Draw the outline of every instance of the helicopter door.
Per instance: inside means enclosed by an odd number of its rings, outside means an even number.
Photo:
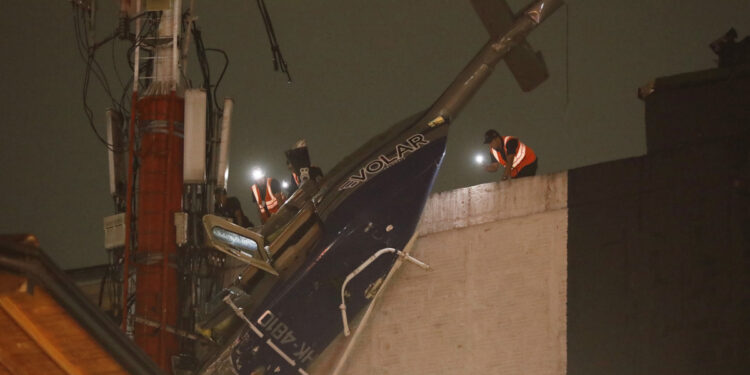
[[[293,275],[307,259],[310,251],[313,250],[316,243],[323,236],[322,224],[313,209],[312,204],[306,204],[279,234],[275,236],[275,240],[269,244],[269,253],[273,260],[274,267],[280,273],[279,277],[283,280]]]
[[[206,241],[209,246],[238,259],[248,264],[263,270],[274,275],[278,276],[278,273],[271,264],[269,256],[264,247],[264,237],[257,233],[232,223],[226,219],[215,215],[208,214],[203,217],[203,223],[206,233]]]

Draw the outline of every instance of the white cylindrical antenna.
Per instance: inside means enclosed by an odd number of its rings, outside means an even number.
[[[115,147],[113,132],[114,121],[113,116],[115,116],[115,110],[109,108],[106,112],[106,119],[107,123],[106,130],[106,139],[108,144],[112,146],[107,151],[108,157],[109,181],[109,186],[110,194],[114,196],[116,193],[116,182],[115,159],[114,151]]]
[[[225,98],[224,103],[221,127],[218,164],[217,171],[217,187],[227,187],[228,174],[229,164],[228,166],[229,147],[231,127],[231,118],[233,107],[233,99],[229,98]]]
[[[108,162],[110,195],[115,196],[124,194],[124,189],[127,183],[126,171],[127,169],[126,153],[127,143],[125,135],[123,132],[124,127],[123,118],[120,112],[112,108],[108,108],[105,115],[106,119],[106,140],[108,144]]]
[[[205,182],[206,174],[206,100],[206,91],[203,89],[187,89],[185,93],[184,120],[184,142],[183,165],[183,180],[185,184],[194,183],[201,183]]]
[[[136,46],[134,54],[134,61],[135,61],[133,69],[134,72],[133,77],[133,82],[132,86],[133,88],[133,92],[136,93],[139,91],[139,82],[140,78],[139,74],[140,58],[140,47],[141,41],[136,38],[135,44]],[[135,35],[139,37],[141,30],[141,20],[139,16],[135,21],[136,23]],[[136,14],[139,14],[141,11],[141,1],[136,1]]]
[[[176,91],[180,80],[179,61],[179,41],[182,10],[182,4],[181,0],[174,0],[174,7],[172,15],[173,26],[172,35],[173,39],[172,44],[172,85],[171,90]]]

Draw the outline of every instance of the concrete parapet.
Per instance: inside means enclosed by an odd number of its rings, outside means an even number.
[[[418,229],[421,237],[433,233],[476,225],[553,210],[565,208],[567,204],[567,172],[524,178],[498,183],[489,183],[433,194],[427,202]]]

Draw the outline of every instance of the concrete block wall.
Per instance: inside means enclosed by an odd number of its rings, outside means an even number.
[[[631,375],[668,374],[683,375],[750,374],[750,199],[750,65],[743,68],[704,71],[657,79],[654,93],[645,98],[648,155],[570,170],[568,177],[568,317],[568,371],[570,375],[611,374]]]
[[[670,150],[646,157],[622,160],[574,170],[569,172],[568,245],[569,282],[568,305],[568,369],[570,375],[618,374],[622,375],[667,374],[683,375],[746,374],[750,372],[750,291],[749,202],[746,183],[729,162],[738,158],[750,161],[750,148],[732,145],[735,141],[704,143],[697,148]],[[705,152],[711,158],[695,158],[696,151]]]
[[[558,174],[469,187],[433,195],[426,205],[413,254],[436,267],[432,273],[405,264],[384,292],[343,374],[548,374],[697,375],[750,374],[750,192],[750,66],[709,71],[656,79],[654,92],[645,98],[649,155],[584,167]],[[340,352],[348,340],[340,340],[331,353]]]
[[[428,201],[419,229],[420,235],[412,252],[414,256],[430,264],[434,270],[426,271],[409,264],[404,264],[384,291],[372,316],[355,346],[343,373],[352,375],[487,374],[564,374],[566,370],[566,315],[567,173],[561,173],[498,183],[492,183],[436,194]]]

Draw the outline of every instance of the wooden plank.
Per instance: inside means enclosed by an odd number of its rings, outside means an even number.
[[[95,340],[41,287],[34,288],[33,295],[27,292],[27,279],[7,272],[0,272],[0,327],[3,331],[0,337],[0,375],[11,374],[46,374],[50,375],[65,374],[98,374],[102,375],[127,374],[120,364]]]
[[[43,350],[63,371],[70,375],[83,375],[84,373],[67,358],[45,335],[26,315],[16,304],[11,297],[4,296],[0,296],[0,305],[5,311]]]
[[[6,313],[4,309],[0,308],[0,326],[2,330],[2,334],[0,334],[0,348],[4,352],[3,356],[6,358],[12,358],[12,363],[7,364],[10,366],[16,365],[14,372],[10,372],[11,369],[6,369],[11,374],[25,372],[32,375],[38,374],[53,375],[64,375],[64,373],[49,357],[15,321]]]
[[[67,313],[42,287],[36,287],[33,294],[18,292],[9,295],[17,309],[23,312],[27,319],[31,321],[39,332],[43,332],[48,340],[68,361],[87,373],[104,375],[115,374],[128,374],[119,363],[71,317]],[[19,351],[14,347],[7,347],[16,355],[22,355],[29,356],[30,363],[36,363],[32,368],[26,365],[26,369],[32,373],[63,373],[63,371],[8,315],[0,307],[0,317],[5,316],[4,321],[0,318],[0,327],[7,323],[17,329],[35,349],[30,351],[26,350]],[[43,362],[55,368],[51,371],[48,367],[43,371],[36,368]],[[13,345],[12,341],[4,340],[0,336],[0,345]],[[42,361],[34,360],[33,356],[43,356]]]
[[[6,373],[16,375],[30,375],[25,369],[23,365],[16,360],[13,355],[6,350],[0,345],[0,374]],[[5,370],[5,372],[2,371]]]
[[[14,375],[4,366],[0,362],[0,375]]]
[[[6,273],[0,273],[0,294],[7,294],[19,291],[20,290],[25,289],[24,285],[27,279],[12,274]]]
[[[102,348],[99,343],[95,340],[41,287],[36,287],[33,295],[26,293],[19,293],[12,296],[14,302],[18,309],[24,311],[28,319],[34,323],[39,331],[44,332],[51,343],[72,363],[76,364],[83,370],[91,374],[127,374],[120,364],[115,361],[107,351]]]

